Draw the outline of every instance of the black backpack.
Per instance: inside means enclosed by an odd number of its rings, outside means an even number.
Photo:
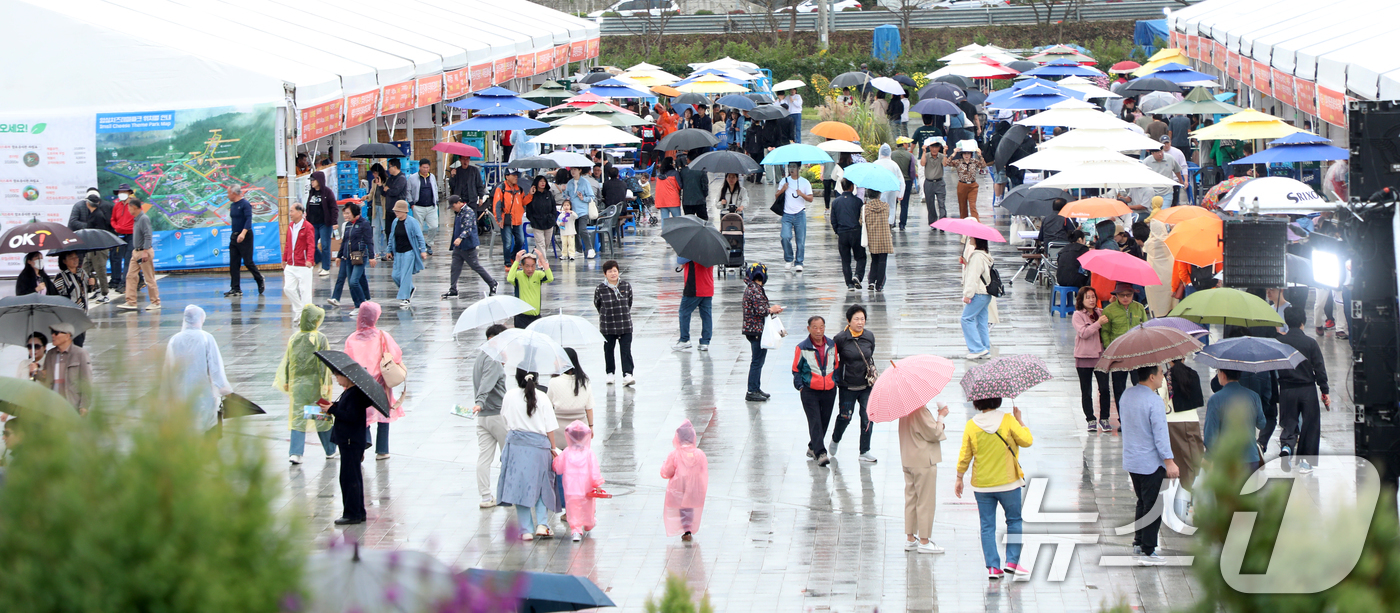
[[[989,266],[989,280],[986,285],[987,294],[994,298],[998,298],[1005,295],[1005,289],[998,272],[994,266]]]
[[[1200,291],[1216,287],[1216,281],[1213,266],[1200,267],[1192,265],[1190,274],[1191,284],[1196,291]]]

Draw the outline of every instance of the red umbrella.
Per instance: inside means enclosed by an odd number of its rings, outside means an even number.
[[[1118,338],[1105,349],[1096,367],[1097,370],[1109,372],[1134,370],[1141,367],[1160,364],[1187,357],[1204,346],[1185,332],[1171,327],[1149,327],[1137,326]]]
[[[1124,60],[1114,64],[1108,71],[1112,73],[1130,73],[1141,67],[1139,63]]]
[[[981,223],[975,218],[949,218],[945,217],[932,224],[933,228],[968,236],[974,238],[979,238],[993,242],[1006,242],[1005,238],[996,229]]]
[[[869,403],[869,416],[872,422],[889,422],[906,416],[924,406],[950,382],[955,368],[954,363],[945,358],[929,355],[915,355],[893,363],[890,368],[879,376],[871,392]]]
[[[481,153],[476,147],[464,143],[454,142],[442,142],[433,146],[432,150],[461,156],[474,157],[478,158],[483,157]]]
[[[1098,274],[1110,280],[1145,286],[1163,284],[1156,272],[1145,261],[1126,253],[1118,251],[1100,249],[1088,252],[1078,258],[1081,265],[1085,270]]]

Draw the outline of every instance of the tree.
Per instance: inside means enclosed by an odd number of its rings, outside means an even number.
[[[612,14],[603,16],[607,19],[612,19],[621,22],[629,33],[639,38],[642,42],[644,55],[650,55],[655,51],[659,50],[665,37],[667,25],[679,12],[652,9],[658,13],[653,15],[651,10],[637,13],[630,17],[624,17]]]
[[[899,4],[895,5],[889,4],[881,4],[888,10],[896,14],[900,23],[899,27],[901,39],[906,45],[913,41],[912,35],[911,22],[914,11],[920,10],[920,6],[925,0],[899,0]]]
[[[1073,11],[1075,18],[1079,20],[1079,9],[1082,4],[1083,0],[1012,0],[1012,4],[1032,7],[1038,25],[1049,25],[1055,21],[1055,7],[1060,6],[1064,7],[1060,16],[1060,20],[1067,20]],[[1044,13],[1042,18],[1042,8]]]

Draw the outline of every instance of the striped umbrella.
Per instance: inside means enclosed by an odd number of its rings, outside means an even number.
[[[929,355],[916,355],[891,363],[891,367],[879,376],[871,392],[869,400],[869,417],[872,422],[889,422],[906,416],[924,406],[950,382],[955,367],[952,361],[941,357]]]
[[[1033,387],[1052,378],[1044,362],[1038,358],[1028,354],[1022,354],[998,358],[968,369],[961,380],[965,396],[969,401],[993,398],[1013,398]]]

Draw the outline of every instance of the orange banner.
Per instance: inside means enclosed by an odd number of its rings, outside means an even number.
[[[517,56],[515,60],[516,64],[515,73],[515,77],[528,77],[536,74],[535,61],[535,54],[531,53]]]
[[[1282,103],[1289,106],[1297,107],[1297,99],[1295,93],[1295,87],[1293,75],[1274,69],[1272,71],[1272,84],[1273,96]]]
[[[383,87],[383,96],[380,114],[385,116],[407,111],[414,108],[414,80]]]
[[[555,67],[553,63],[554,59],[554,50],[551,49],[539,52],[535,56],[535,70],[536,74],[548,71]]]
[[[378,114],[379,89],[347,97],[346,118],[346,128],[358,126],[372,120]]]
[[[493,84],[500,84],[515,78],[515,64],[516,58],[497,59],[494,64]]]
[[[332,101],[301,110],[301,129],[299,143],[305,143],[337,133],[343,129],[342,112],[344,104],[344,99],[337,99]]]
[[[1210,55],[1214,66],[1222,71],[1226,70],[1227,61],[1227,57],[1224,46],[1214,40],[1210,40]]]
[[[1265,64],[1255,61],[1253,64],[1253,84],[1255,89],[1268,96],[1276,97],[1274,91],[1271,79],[1272,75],[1272,70]]]
[[[1184,52],[1188,58],[1194,59],[1198,59],[1197,37],[1193,36],[1185,36],[1184,48]]]
[[[433,75],[433,76],[421,78],[416,81],[416,103],[415,108],[425,107],[442,101],[442,75]]]
[[[570,53],[569,62],[578,62],[587,59],[587,42],[583,41],[578,42],[572,42],[570,46]]]
[[[553,61],[553,66],[558,68],[567,67],[567,65],[570,61],[570,46],[567,44],[556,46],[553,51],[554,56]]]
[[[1239,66],[1239,55],[1226,49],[1224,53],[1225,59],[1225,75],[1229,78],[1239,80],[1240,75]]]
[[[442,97],[446,100],[453,100],[464,96],[470,92],[469,67],[464,67],[456,70],[444,73],[444,81]]]
[[[594,38],[587,41],[586,50],[586,58],[595,58],[599,56],[600,52],[600,38]]]
[[[1305,113],[1312,115],[1318,115],[1318,108],[1316,98],[1316,88],[1313,82],[1303,79],[1295,77],[1295,92],[1297,99],[1297,108]]]
[[[1344,93],[1334,91],[1318,84],[1317,89],[1318,116],[1324,121],[1337,127],[1347,127],[1347,110],[1346,97]]]
[[[484,90],[492,85],[492,64],[488,63],[487,64],[475,65],[470,67],[469,77],[470,77],[469,87],[472,92]]]

